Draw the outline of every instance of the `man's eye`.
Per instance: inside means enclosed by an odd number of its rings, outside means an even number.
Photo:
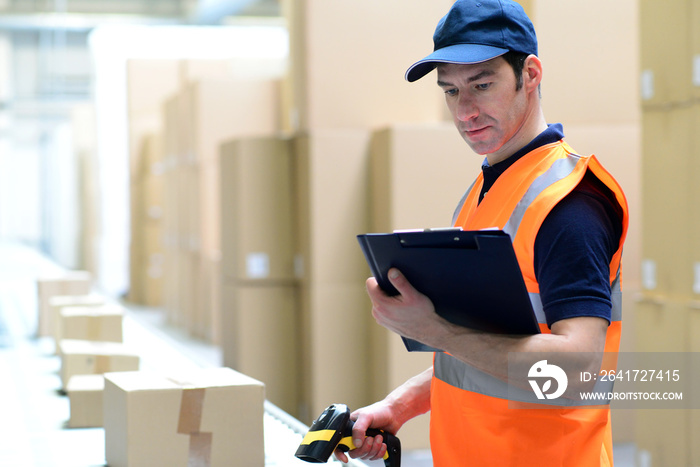
[[[455,96],[457,93],[458,92],[457,89],[447,89],[444,91],[446,95],[451,96]]]
[[[492,83],[488,82],[490,83],[484,83],[476,84],[475,87],[478,90],[484,90],[488,89],[491,85]]]

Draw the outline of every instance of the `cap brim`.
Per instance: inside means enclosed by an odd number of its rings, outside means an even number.
[[[405,79],[411,83],[421,78],[434,69],[440,63],[469,64],[481,63],[505,54],[509,50],[491,46],[476,44],[457,44],[436,50],[431,54],[410,66],[405,74]]]

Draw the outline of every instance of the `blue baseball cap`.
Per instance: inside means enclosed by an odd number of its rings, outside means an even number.
[[[433,36],[434,52],[410,66],[405,75],[405,79],[410,82],[418,80],[434,69],[440,63],[471,64],[484,62],[502,55],[509,51],[513,51],[537,55],[538,51],[537,39],[533,24],[525,13],[521,5],[512,0],[457,0],[446,15],[440,20]]]

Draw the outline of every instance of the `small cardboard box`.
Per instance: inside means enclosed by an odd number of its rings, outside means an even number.
[[[40,336],[53,336],[55,324],[55,318],[49,305],[49,301],[52,297],[57,296],[78,295],[89,294],[92,287],[92,277],[90,273],[86,271],[69,271],[62,275],[54,277],[42,277],[37,280],[38,322],[37,334]]]
[[[59,342],[59,351],[62,360],[61,373],[63,388],[67,387],[68,382],[73,375],[103,374],[109,372],[134,371],[139,369],[140,359],[138,355],[131,351],[123,343],[89,341],[64,339]]]
[[[112,373],[105,375],[104,416],[106,459],[109,467],[124,467],[166,465],[170,467],[183,467],[198,465],[213,467],[237,465],[255,467],[264,467],[264,384],[229,368],[213,368],[193,371],[186,374],[168,377],[150,372],[134,372]]]
[[[123,325],[124,308],[116,304],[107,304],[102,306],[65,306],[60,311],[60,323],[59,330],[61,339],[115,342],[123,342]]]
[[[50,321],[53,323],[51,335],[57,344],[61,338],[61,331],[60,327],[61,323],[60,317],[61,311],[64,307],[74,306],[91,307],[96,307],[106,305],[106,298],[98,294],[88,294],[84,295],[67,295],[55,296],[49,299],[49,307]]]
[[[103,407],[104,375],[76,375],[71,377],[66,388],[66,392],[69,398],[70,406],[70,416],[67,426],[71,428],[103,427]]]

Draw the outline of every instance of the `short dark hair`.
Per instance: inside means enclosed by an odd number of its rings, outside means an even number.
[[[525,53],[512,51],[508,51],[502,56],[506,61],[510,65],[514,72],[516,80],[516,91],[519,91],[523,86],[523,75],[524,64],[526,60],[529,55]]]

